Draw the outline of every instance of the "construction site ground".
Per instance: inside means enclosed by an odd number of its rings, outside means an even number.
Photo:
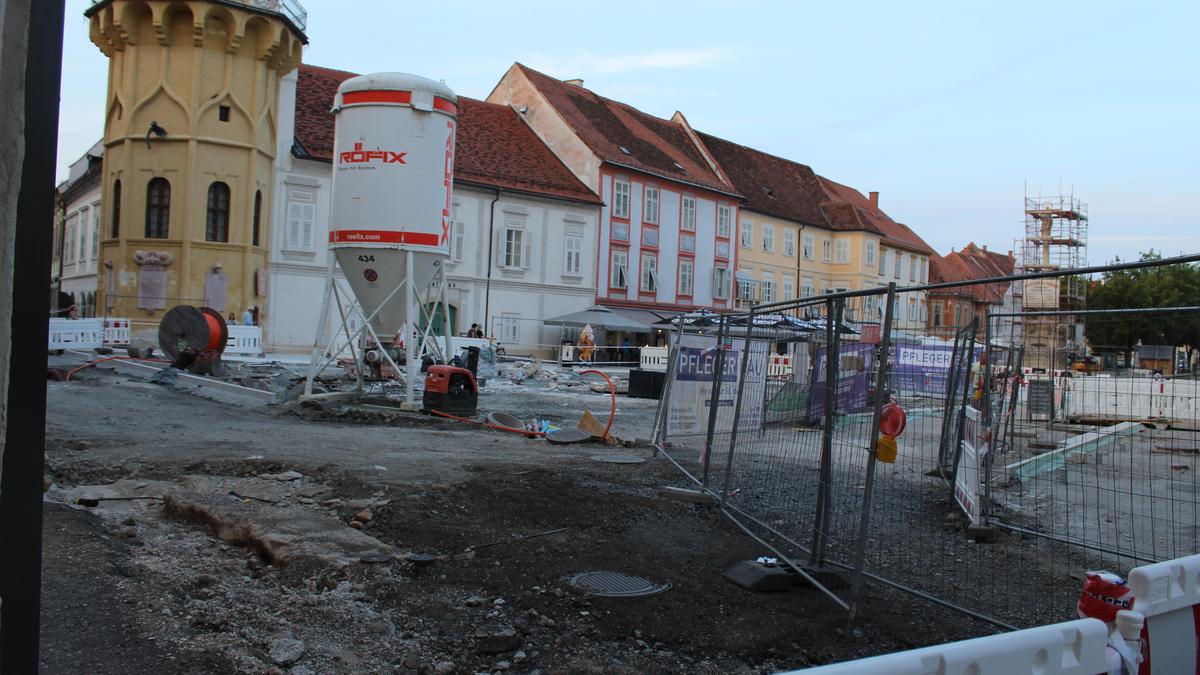
[[[209,672],[279,673],[672,672],[702,673],[773,672],[988,634],[990,627],[884,587],[869,587],[856,623],[812,588],[753,594],[721,578],[726,567],[768,553],[711,506],[663,497],[660,487],[683,484],[674,468],[645,445],[616,448],[597,443],[561,445],[441,419],[290,404],[254,410],[218,402],[95,368],[66,382],[49,382],[46,457],[48,489],[44,523],[42,659],[44,673]],[[572,426],[584,409],[606,420],[608,395],[509,385],[484,391],[479,407]],[[635,598],[588,598],[566,582],[570,574],[610,569],[671,586],[658,594]],[[620,397],[613,431],[628,439],[649,438],[656,401]],[[639,455],[644,464],[602,464],[591,457],[615,453]]]

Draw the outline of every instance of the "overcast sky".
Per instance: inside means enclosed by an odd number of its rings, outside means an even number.
[[[1171,254],[1200,251],[1200,53],[1195,36],[1200,2],[1175,2],[774,2],[695,0],[684,2],[398,2],[394,0],[301,0],[308,12],[306,63],[358,72],[403,71],[444,80],[460,95],[483,99],[514,60],[561,78],[581,77],[593,91],[665,118],[680,110],[700,130],[810,165],[821,174],[865,191],[880,190],[881,208],[916,231],[942,254],[972,241],[1006,252],[1022,234],[1022,196],[1072,191],[1090,205],[1090,261],[1096,264],[1151,248]],[[107,59],[87,40],[86,0],[68,0],[59,153],[59,178],[102,134]]]

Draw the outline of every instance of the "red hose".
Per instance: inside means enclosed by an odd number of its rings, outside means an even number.
[[[587,374],[597,374],[604,378],[609,387],[611,401],[610,410],[610,416],[601,439],[607,439],[615,417],[616,398],[615,397],[615,388],[610,378],[606,374],[601,371],[592,369],[579,372],[580,375]]]
[[[110,356],[90,362],[75,368],[67,372],[63,381],[69,381],[72,375],[79,371],[108,361],[119,360],[130,360],[149,361],[163,363],[170,362],[160,359],[151,359],[147,358],[139,359],[134,359],[128,356]]]

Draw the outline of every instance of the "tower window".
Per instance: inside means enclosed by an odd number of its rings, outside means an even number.
[[[225,122],[229,122],[230,112],[230,106],[221,105],[223,106],[219,106],[219,117],[220,121]]]
[[[214,182],[210,187],[208,193],[208,202],[206,228],[206,241],[229,242],[229,224],[230,190],[227,184],[220,182]]]
[[[159,238],[163,239],[168,238],[171,189],[168,181],[161,177],[156,177],[149,182],[147,190],[147,199],[145,233],[145,238]]]
[[[111,236],[115,238],[119,237],[120,220],[121,210],[121,182],[119,179],[114,182],[112,193],[112,205],[111,216],[112,220],[111,229]]]
[[[261,212],[262,206],[262,193],[261,190],[255,192],[252,237],[252,243],[255,247],[260,245]]]

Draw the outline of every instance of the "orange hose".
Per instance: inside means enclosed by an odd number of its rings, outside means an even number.
[[[615,392],[615,388],[610,378],[606,374],[601,371],[592,369],[579,372],[580,375],[587,374],[597,374],[604,378],[609,387],[611,403],[610,408],[610,416],[601,439],[607,439],[612,425],[615,418],[615,409],[616,403]]]
[[[104,362],[116,360],[136,360],[132,357],[126,356],[112,356],[96,360],[85,364],[68,371],[64,378],[64,381],[69,381],[72,375],[84,369],[89,368]],[[135,359],[142,361],[148,361],[164,363],[168,363],[169,361],[158,359],[147,359]]]
[[[211,351],[217,351],[220,346],[220,340],[222,332],[222,327],[218,319],[211,314],[206,312],[203,314],[209,331],[209,340],[206,348]]]

